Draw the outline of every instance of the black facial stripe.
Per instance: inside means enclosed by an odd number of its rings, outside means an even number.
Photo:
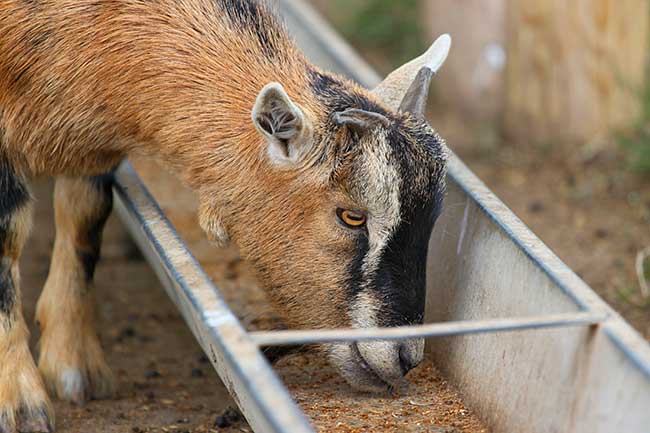
[[[355,256],[348,266],[348,278],[346,282],[348,300],[352,301],[360,291],[361,284],[363,280],[363,264],[369,250],[368,236],[360,233],[358,235],[355,252]]]
[[[444,155],[440,138],[434,134],[425,134],[421,125],[397,121],[389,131],[388,140],[392,150],[391,158],[398,170],[399,176],[402,181],[400,185],[400,223],[386,243],[381,255],[378,268],[374,276],[373,286],[382,301],[382,312],[379,316],[381,326],[396,326],[422,322],[423,318],[426,286],[426,260],[429,240],[433,226],[442,209],[445,191],[444,186]]]
[[[424,208],[416,209],[406,209],[402,208],[402,212],[406,211],[402,221],[389,239],[381,255],[378,268],[374,276],[374,287],[383,303],[384,310],[380,316],[381,326],[398,326],[422,322],[424,310],[426,277],[426,260],[429,241],[434,222],[442,206],[442,194],[436,194],[434,200]]]
[[[85,276],[87,281],[91,281],[94,275],[97,262],[99,260],[101,249],[102,231],[112,209],[113,202],[112,187],[114,180],[113,172],[107,174],[93,177],[88,180],[101,198],[101,204],[90,219],[84,224],[85,236],[85,245],[77,248],[77,256],[83,267]]]

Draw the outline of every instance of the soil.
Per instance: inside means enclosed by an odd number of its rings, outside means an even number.
[[[407,391],[396,395],[377,396],[355,392],[330,368],[321,360],[312,355],[299,354],[287,357],[278,362],[276,367],[292,395],[317,429],[322,432],[345,433],[379,432],[410,433],[430,432],[443,433],[486,433],[487,429],[482,426],[472,411],[465,407],[458,394],[434,367],[431,361],[427,359],[407,375],[410,385]]]
[[[95,281],[99,318],[98,328],[108,361],[117,379],[117,394],[113,399],[87,402],[83,407],[55,400],[57,433],[118,432],[232,432],[251,431],[244,425],[223,429],[213,428],[218,416],[231,404],[228,394],[174,306],[168,298],[149,266],[140,256],[116,216],[111,216],[105,232],[101,261],[98,265]],[[38,329],[33,323],[36,300],[47,275],[54,230],[50,182],[36,182],[33,187],[37,200],[34,229],[21,261],[23,308],[32,333],[33,353],[37,354]]]

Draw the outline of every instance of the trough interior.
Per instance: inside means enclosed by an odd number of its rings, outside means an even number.
[[[635,333],[610,309],[463,166],[457,159],[453,164],[465,187],[450,177],[445,209],[430,238],[427,275],[427,321],[439,321],[513,317],[581,311],[603,311],[619,324],[596,327],[571,327],[485,334],[429,340],[427,350],[441,370],[457,387],[482,420],[497,431],[520,432],[645,432],[650,424],[647,412],[643,407],[650,396],[648,377],[634,361],[633,354],[616,339],[625,334],[634,340]],[[492,208],[486,210],[466,192],[467,184]],[[620,334],[610,333],[612,327],[620,325]]]

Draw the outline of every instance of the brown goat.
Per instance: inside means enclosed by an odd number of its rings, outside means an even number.
[[[399,69],[371,93],[340,77],[321,71],[304,59],[270,10],[253,0],[0,0],[0,433],[52,431],[53,414],[44,386],[57,397],[77,402],[110,395],[113,383],[94,328],[92,278],[99,253],[102,227],[111,209],[112,170],[129,154],[155,158],[195,191],[200,201],[199,222],[209,237],[220,244],[231,239],[252,264],[287,325],[295,327],[392,326],[422,322],[424,302],[424,272],[427,243],[444,195],[445,154],[443,142],[422,117],[429,79],[447,55],[448,39],[443,38],[428,53]],[[29,177],[57,176],[55,191],[56,238],[49,276],[38,304],[37,317],[42,331],[38,372],[27,346],[27,330],[21,311],[17,262],[30,225]],[[325,345],[321,348],[341,374],[355,387],[374,391],[395,383],[422,358],[423,340]]]

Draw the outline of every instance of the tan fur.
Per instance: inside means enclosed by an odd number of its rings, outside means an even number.
[[[44,0],[31,9],[22,1],[4,1],[0,10],[0,100],[9,153],[21,156],[15,159],[33,175],[94,174],[106,171],[121,158],[134,153],[154,156],[196,190],[205,206],[201,216],[207,227],[221,220],[246,257],[273,271],[271,286],[284,288],[271,293],[274,299],[286,308],[288,320],[303,326],[341,326],[350,322],[340,314],[343,295],[329,290],[345,277],[344,259],[339,269],[330,265],[351,246],[352,240],[342,231],[330,227],[336,205],[352,205],[349,198],[323,190],[323,178],[294,171],[275,171],[262,156],[267,145],[250,121],[250,111],[261,88],[270,81],[281,82],[292,99],[314,120],[325,113],[309,89],[305,59],[287,39],[282,64],[273,64],[246,38],[205,8],[214,8],[214,0],[141,2],[117,1],[96,2],[64,0]],[[278,257],[276,253],[299,241],[305,246],[301,257]],[[293,287],[294,275],[310,275],[310,297],[302,296],[305,286]],[[43,37],[38,49],[30,48],[30,41]],[[192,23],[201,34],[198,38],[187,23]],[[331,307],[330,314],[312,314]],[[18,84],[8,85],[23,71]],[[353,86],[354,91],[369,93]]]
[[[41,377],[34,363],[27,343],[29,333],[22,316],[19,312],[9,334],[0,335],[0,351],[3,355],[0,369],[0,420],[5,422],[4,426],[12,433],[12,427],[19,426],[26,421],[35,421],[40,417],[29,414],[44,410],[53,424],[54,420],[53,408],[45,391]],[[23,425],[22,431],[42,431],[40,430],[29,430]],[[20,419],[21,410],[23,415]],[[42,422],[40,428],[44,427]]]
[[[52,405],[44,389],[42,380],[31,355],[28,344],[29,333],[21,311],[18,259],[31,227],[31,204],[25,204],[13,214],[8,229],[8,237],[4,247],[7,254],[4,259],[12,259],[11,276],[15,293],[15,303],[8,317],[0,317],[0,425],[12,433],[14,428],[18,428],[22,431],[37,431],[29,429],[47,428],[46,419],[39,414],[44,412],[51,422],[54,422]]]
[[[77,256],[78,252],[92,248],[87,239],[88,222],[102,218],[96,213],[104,207],[101,198],[89,182],[66,178],[59,178],[55,188],[55,215],[57,232],[49,275],[37,306],[37,320],[41,327],[39,367],[50,391],[59,397],[79,403],[90,398],[108,397],[113,391],[113,377],[105,361],[95,329],[95,308],[93,291]]]
[[[268,156],[268,141],[251,122],[251,111],[262,88],[272,82],[279,82],[305,119],[305,136],[329,137],[330,143],[344,142],[349,133],[324,130],[332,110],[313,93],[309,71],[316,71],[282,31],[272,25],[270,12],[263,10],[264,32],[227,17],[219,0],[104,0],[0,0],[0,154],[8,154],[13,167],[29,176],[90,176],[106,173],[128,155],[154,157],[195,191],[200,201],[199,222],[209,236],[220,243],[231,238],[254,267],[288,326],[314,328],[352,325],[346,287],[358,237],[336,222],[336,208],[366,210],[374,205],[351,193],[351,169],[343,164],[332,174],[334,145],[312,152],[301,164],[278,168]],[[50,274],[36,312],[43,331],[39,366],[51,390],[61,397],[75,401],[106,395],[111,391],[111,378],[95,334],[92,296],[77,253],[90,247],[82,229],[99,205],[83,184],[71,179],[57,181],[56,198],[57,235]],[[367,167],[380,173],[373,181],[376,195],[388,194],[395,210],[397,190],[384,185],[395,182],[394,175],[368,162]],[[376,97],[355,85],[341,80],[346,92],[357,94],[388,112]],[[13,383],[0,384],[0,404],[14,401],[19,392]],[[9,351],[27,347],[24,334],[0,341]],[[396,221],[379,221],[368,220],[385,239]],[[358,148],[379,147],[384,137],[375,137]],[[42,400],[43,390],[34,384],[33,397]],[[377,255],[384,241],[372,239]],[[378,213],[395,214],[380,203]],[[20,361],[34,364],[25,350]],[[350,346],[339,356],[350,360]],[[359,369],[348,369],[352,382]],[[372,257],[365,270],[376,266]],[[386,159],[379,155],[374,160],[379,164]],[[265,42],[274,46],[270,56]],[[321,157],[321,167],[313,163]],[[0,364],[8,357],[0,354]]]

